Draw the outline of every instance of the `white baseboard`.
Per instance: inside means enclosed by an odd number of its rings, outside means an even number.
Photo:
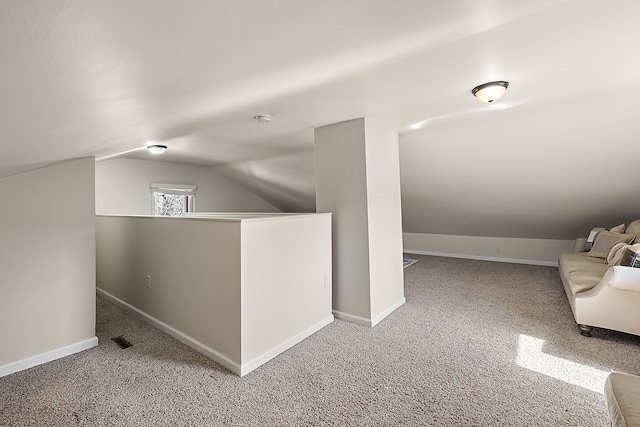
[[[276,346],[249,362],[242,365],[240,375],[243,376],[254,370],[275,357],[285,351],[297,344],[334,321],[334,315],[329,315],[328,317],[313,325],[288,339],[282,343]]]
[[[372,328],[394,311],[399,307],[406,303],[406,299],[407,298],[403,297],[393,304],[378,315],[371,319],[366,318],[334,310],[333,311],[334,316],[339,319],[358,324],[364,326]]]
[[[381,321],[394,311],[401,306],[406,303],[406,299],[407,298],[403,297],[401,299],[397,301],[378,315],[373,318],[372,321],[372,327],[375,326]]]
[[[232,372],[240,376],[244,376],[291,347],[308,337],[333,321],[334,317],[331,315],[288,339],[282,343],[265,352],[248,363],[241,364],[234,361],[221,353],[178,330],[99,288],[97,288],[97,292],[117,305],[142,317],[156,327],[193,349],[203,354]]]
[[[0,377],[24,370],[58,359],[98,346],[98,337],[93,337],[86,340],[40,354],[1,366],[0,367]]]
[[[549,266],[557,267],[558,265],[557,261],[553,262],[551,261],[531,260],[521,259],[505,258],[484,256],[465,254],[446,253],[408,249],[404,249],[402,253],[411,254],[437,256],[455,258],[479,260],[500,262],[522,264],[532,265]]]
[[[335,310],[332,310],[333,314],[335,318],[368,327],[372,327],[372,323],[371,319],[353,315]]]
[[[206,345],[148,314],[122,300],[99,288],[96,289],[98,293],[119,306],[140,316],[153,325],[191,348],[203,354],[232,372],[238,375],[242,375],[242,366],[238,363],[212,348]]]

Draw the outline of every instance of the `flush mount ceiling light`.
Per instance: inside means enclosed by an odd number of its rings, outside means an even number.
[[[167,149],[167,145],[153,144],[151,145],[147,145],[147,147],[146,147],[152,154],[156,155],[160,155],[164,153]]]
[[[271,116],[269,115],[256,115],[252,117],[254,118],[253,119],[259,123],[269,123],[271,120]]]
[[[486,102],[490,103],[495,101],[501,98],[504,94],[509,84],[507,81],[495,81],[479,85],[472,89],[472,94],[481,102]]]

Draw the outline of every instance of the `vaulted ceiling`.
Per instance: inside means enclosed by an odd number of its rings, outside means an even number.
[[[633,0],[461,0],[445,1],[321,0],[54,1],[0,1],[0,172],[0,177],[75,157],[96,156],[98,161],[118,157],[153,159],[143,147],[150,140],[170,147],[161,160],[212,166],[285,211],[309,211],[315,209],[313,128],[363,116],[382,117],[395,125],[400,136],[403,231],[420,233],[547,238],[573,238],[591,227],[640,217],[640,197],[635,189],[640,102],[640,2]],[[492,80],[509,80],[507,95],[495,104],[480,104],[470,93],[472,86]],[[258,124],[251,118],[258,114],[271,114],[271,124]]]

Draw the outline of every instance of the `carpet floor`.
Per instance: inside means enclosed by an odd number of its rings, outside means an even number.
[[[138,318],[99,297],[97,301],[97,332],[99,347],[0,378],[0,425],[10,426],[350,426],[607,426],[607,414],[601,386],[605,376],[612,371],[640,374],[640,337],[597,329],[591,338],[582,337],[574,322],[556,268],[415,255],[411,255],[420,261],[404,269],[406,303],[373,329],[338,320],[246,376],[240,378]],[[110,338],[122,336],[133,345],[125,350]]]

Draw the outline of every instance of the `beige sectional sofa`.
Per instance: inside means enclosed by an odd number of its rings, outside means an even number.
[[[629,266],[637,263],[634,255],[639,250],[640,245],[630,245],[635,242],[640,242],[640,220],[636,220],[625,227],[621,225],[610,230],[594,230],[595,237],[592,248],[586,250],[587,238],[578,239],[573,252],[559,255],[559,273],[575,319],[583,335],[590,337],[593,327],[603,328],[640,335],[640,269]]]

